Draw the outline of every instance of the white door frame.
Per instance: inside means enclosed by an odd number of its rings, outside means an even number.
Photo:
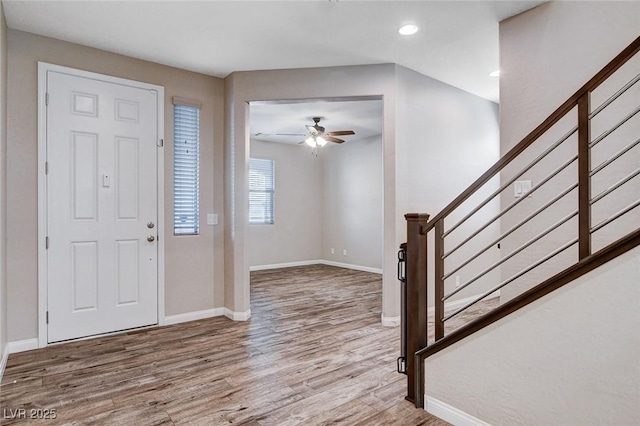
[[[158,287],[158,325],[164,325],[165,321],[164,260],[164,151],[163,147],[164,133],[164,87],[146,83],[89,72],[43,62],[38,62],[38,348],[47,347],[47,325],[46,318],[48,294],[46,238],[47,234],[47,188],[45,171],[47,134],[47,109],[45,104],[47,88],[47,72],[50,71],[143,89],[154,91],[158,92],[157,103],[157,143],[161,148],[157,150],[157,209]]]

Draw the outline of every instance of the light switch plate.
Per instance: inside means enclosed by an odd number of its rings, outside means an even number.
[[[514,182],[514,198],[520,198],[526,195],[531,189],[532,184],[530,180],[525,180],[527,181],[518,181]]]
[[[218,215],[216,214],[207,214],[207,225],[217,225],[218,223]]]

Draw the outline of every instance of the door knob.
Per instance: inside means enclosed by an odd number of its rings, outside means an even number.
[[[148,228],[150,229],[154,228],[155,224],[152,222],[148,222],[147,225]]]
[[[147,241],[149,242],[153,242],[155,239],[156,238],[152,235],[150,235],[147,237]]]

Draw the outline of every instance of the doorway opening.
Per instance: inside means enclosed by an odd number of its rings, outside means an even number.
[[[289,275],[296,270],[285,271],[281,268],[303,267],[321,265],[377,274],[381,291],[383,256],[383,101],[381,97],[352,97],[342,98],[250,102],[250,187],[250,207],[247,254],[250,271],[271,271]],[[297,271],[303,274],[320,274],[323,268],[305,268]],[[264,189],[272,184],[272,192]],[[380,301],[376,310],[383,308]],[[288,285],[294,285],[295,279]]]

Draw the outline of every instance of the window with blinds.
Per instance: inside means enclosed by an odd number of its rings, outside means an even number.
[[[199,120],[200,104],[193,101],[181,99],[174,97],[174,193],[174,235],[199,235]]]
[[[249,216],[249,222],[252,224],[274,224],[274,203],[275,181],[274,168],[275,170],[275,161],[267,159],[250,158],[249,183],[249,205],[250,209]]]

